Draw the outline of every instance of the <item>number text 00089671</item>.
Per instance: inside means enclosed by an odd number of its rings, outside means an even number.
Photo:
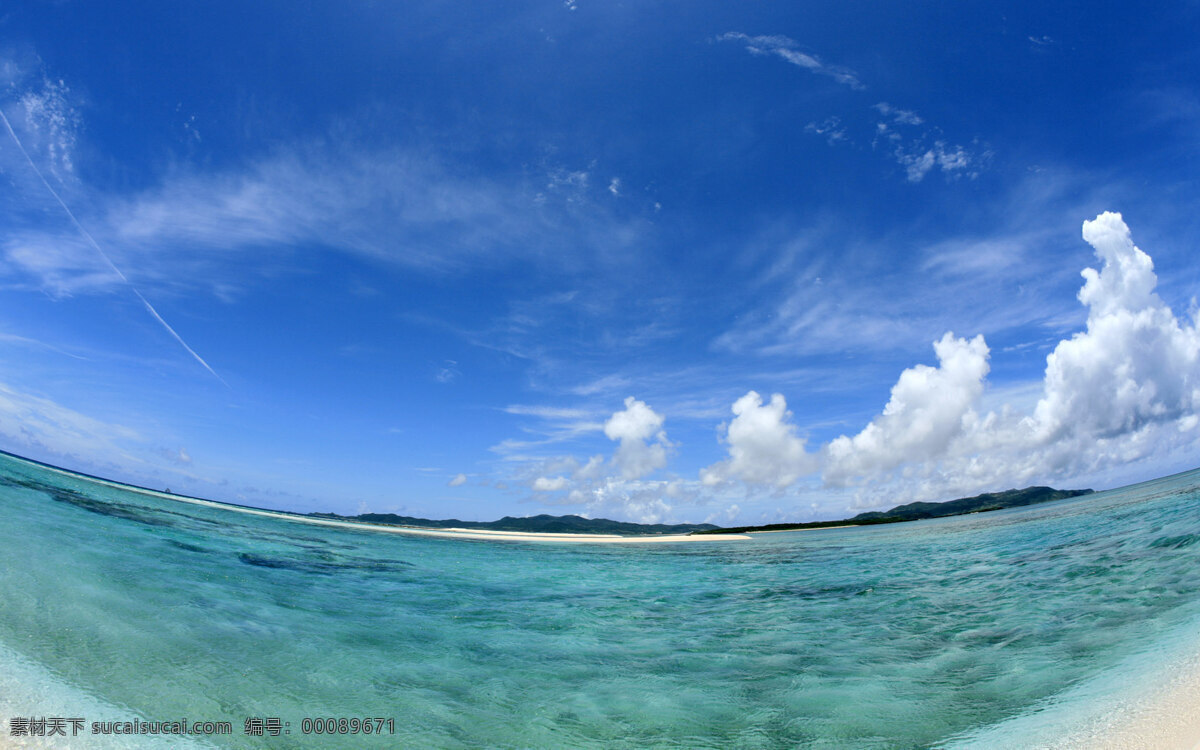
[[[376,717],[372,718],[344,717],[337,718],[331,717],[318,717],[314,718],[304,718],[301,723],[301,733],[306,734],[394,734],[394,719]]]

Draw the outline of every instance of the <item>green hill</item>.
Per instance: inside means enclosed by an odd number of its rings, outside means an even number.
[[[767,525],[698,530],[692,533],[740,533],[756,531],[781,531],[856,525],[869,525],[909,521],[982,512],[1041,503],[1089,494],[1092,489],[1074,490],[1058,490],[1042,485],[1018,490],[1014,489],[996,493],[987,493],[971,497],[942,502],[916,502],[898,506],[887,511],[862,513],[848,519],[805,523],[784,523]]]
[[[553,516],[545,514],[529,517],[515,517],[507,516],[497,521],[486,522],[464,521],[455,519],[435,520],[391,514],[370,513],[348,516],[329,513],[311,513],[310,516],[385,525],[394,525],[436,529],[455,528],[521,532],[640,535],[687,534],[692,532],[713,530],[719,528],[711,524],[643,524],[615,521],[607,519],[590,519],[575,515]]]

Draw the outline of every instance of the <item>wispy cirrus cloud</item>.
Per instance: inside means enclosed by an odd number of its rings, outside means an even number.
[[[866,87],[859,81],[856,73],[848,68],[824,62],[814,54],[810,54],[800,50],[800,45],[793,39],[780,35],[765,35],[753,36],[740,32],[728,32],[718,37],[718,41],[735,41],[744,43],[748,51],[756,55],[774,55],[791,64],[807,70],[815,74],[825,76],[853,89],[862,89]]]
[[[505,407],[504,411],[508,414],[539,417],[545,419],[553,419],[576,420],[595,415],[588,410],[579,408],[566,408],[535,405],[528,405],[514,404]]]
[[[572,442],[584,436],[601,432],[604,428],[603,422],[585,417],[568,414],[541,413],[534,416],[540,417],[535,424],[522,425],[521,430],[528,438],[506,438],[488,449],[505,461],[519,463],[542,460],[546,448]]]
[[[92,234],[81,223],[74,212],[50,182],[0,106],[0,122],[31,171],[70,221],[70,225],[88,248],[96,254],[108,271],[139,300],[150,315],[189,355],[214,377],[224,383],[216,372],[183,338],[163,317],[141,292],[113,262],[110,256]],[[47,84],[44,94],[27,93],[23,99],[26,111],[26,126],[31,133],[46,135],[48,154],[46,160],[54,173],[59,165],[68,172],[73,170],[69,149],[73,144],[72,112],[66,102],[65,85],[60,82],[57,86]]]
[[[878,116],[870,143],[874,149],[881,146],[904,170],[908,182],[919,183],[932,171],[939,171],[950,180],[964,177],[975,179],[987,165],[992,153],[977,143],[967,146],[953,143],[937,128],[926,124],[925,119],[915,112],[880,101],[870,107]],[[781,35],[765,35],[753,36],[738,32],[729,32],[718,37],[718,41],[736,41],[744,43],[748,51],[756,55],[773,55],[815,74],[828,76],[854,90],[866,89],[857,74],[846,68],[825,63],[816,56],[800,51],[797,41]],[[849,126],[840,117],[832,116],[823,120],[810,122],[803,128],[806,132],[822,136],[831,146],[854,142]]]
[[[526,260],[556,264],[567,273],[603,254],[606,265],[618,264],[643,231],[635,218],[616,214],[598,199],[609,194],[606,186],[592,186],[578,173],[555,174],[548,185],[530,184],[518,174],[507,180],[457,168],[428,151],[336,144],[292,145],[219,172],[174,171],[157,184],[132,195],[108,196],[90,193],[87,185],[73,183],[72,191],[87,196],[88,214],[81,217],[95,238],[136,283],[155,283],[165,289],[202,285],[227,297],[260,270],[269,273],[295,255],[311,250],[340,252],[378,263],[432,273],[453,273]],[[33,210],[0,244],[7,266],[57,294],[96,293],[120,283],[71,231],[50,229]]]
[[[0,382],[0,433],[9,445],[15,445],[33,455],[46,456],[94,462],[128,465],[142,463],[135,455],[135,446],[145,440],[144,436],[133,428],[95,418],[40,395],[34,394]]]
[[[53,352],[70,358],[82,361],[89,361],[89,358],[83,355],[71,352],[43,341],[19,335],[0,332],[0,342],[15,344],[23,347]]]
[[[820,225],[790,227],[749,239],[740,253],[758,267],[754,276],[763,281],[752,306],[712,339],[714,349],[739,354],[802,356],[869,352],[881,358],[898,351],[922,351],[947,330],[982,332],[991,337],[1019,330],[1029,335],[1058,334],[1083,320],[1069,293],[1080,267],[1063,259],[1068,253],[1083,263],[1085,256],[1063,216],[1080,215],[1121,189],[1119,181],[1100,184],[1090,174],[1048,171],[1029,175],[993,198],[996,222],[985,228],[966,225],[953,230],[927,225],[917,216],[912,224],[880,234],[856,234]]]

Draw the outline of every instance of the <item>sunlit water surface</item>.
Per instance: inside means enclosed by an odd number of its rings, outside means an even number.
[[[889,526],[757,535],[752,541],[635,546],[459,541],[329,528],[187,504],[0,456],[0,669],[11,677],[0,697],[0,721],[23,715],[85,715],[89,722],[125,717],[231,721],[235,735],[202,742],[229,747],[547,747],[812,748],[1024,747],[1044,742],[1136,696],[1166,665],[1200,638],[1200,471],[1044,506]],[[336,738],[301,733],[304,717],[392,718],[395,735]],[[242,734],[246,717],[279,717],[291,734],[259,738]],[[114,746],[144,744],[147,738],[103,738]]]

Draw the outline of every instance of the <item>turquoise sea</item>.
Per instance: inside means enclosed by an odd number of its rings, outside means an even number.
[[[78,717],[88,722],[71,747],[183,747],[179,737],[86,735],[92,721],[230,721],[232,736],[188,738],[196,746],[240,747],[587,748],[847,748],[1026,747],[1050,744],[1130,703],[1200,644],[1200,471],[1044,506],[885,526],[756,535],[752,540],[651,545],[598,545],[421,538],[317,526],[179,502],[0,455],[0,724],[7,739],[13,718]],[[391,718],[383,734],[329,735],[305,718]],[[279,737],[246,735],[246,718],[279,719]]]

